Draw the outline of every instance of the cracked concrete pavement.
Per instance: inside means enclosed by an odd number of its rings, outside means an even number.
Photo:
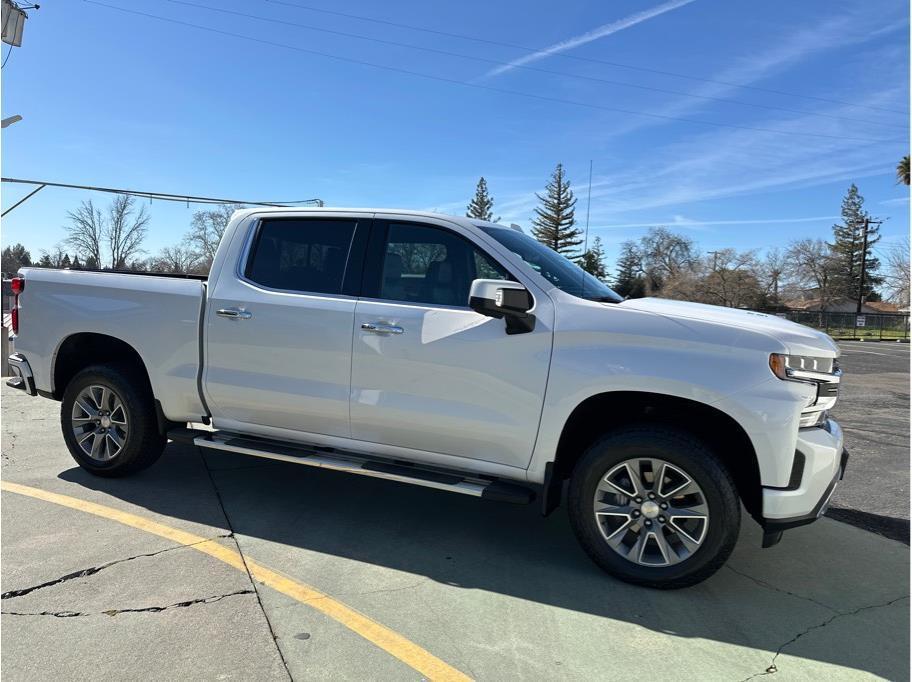
[[[480,680],[625,678],[642,676],[646,659],[650,676],[678,680],[745,680],[769,675],[784,679],[909,679],[909,551],[906,545],[830,519],[787,533],[779,546],[761,551],[759,530],[745,518],[740,541],[728,565],[709,581],[685,591],[657,592],[612,581],[591,564],[576,543],[562,511],[542,520],[536,508],[501,505],[387,482],[227,454],[204,454],[192,447],[170,444],[158,465],[130,479],[95,479],[74,466],[58,433],[57,404],[2,388],[2,479],[115,507],[211,540],[335,598],[410,639],[466,675]],[[421,679],[416,671],[313,607],[251,581],[247,573],[165,539],[102,518],[13,493],[2,492],[2,674],[12,680],[229,678],[236,679]]]

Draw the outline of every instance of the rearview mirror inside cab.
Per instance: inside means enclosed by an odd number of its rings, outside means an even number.
[[[535,316],[527,312],[535,305],[531,294],[522,284],[503,280],[477,279],[472,282],[469,295],[469,307],[477,313],[493,318],[505,320],[507,334],[527,333],[534,330]]]

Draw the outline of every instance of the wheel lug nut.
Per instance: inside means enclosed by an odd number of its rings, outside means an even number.
[[[637,496],[635,499],[636,502],[638,503],[642,503],[643,499],[641,497]]]
[[[651,527],[652,523],[650,520],[646,520],[645,523],[645,524],[647,527]]]
[[[664,503],[664,502],[660,504],[660,508],[663,509],[663,510],[668,508],[668,507],[667,503]]]
[[[656,496],[655,493],[649,493],[648,495],[649,499],[655,499]]]
[[[634,510],[632,514],[635,517],[639,517],[641,513],[640,511],[636,510]]]
[[[665,523],[666,520],[664,516],[659,516],[658,519],[660,523]]]

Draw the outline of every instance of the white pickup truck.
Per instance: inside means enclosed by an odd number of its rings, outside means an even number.
[[[225,232],[208,278],[24,268],[12,282],[16,296],[12,387],[60,401],[64,442],[79,465],[98,476],[122,476],[156,462],[169,438],[209,449],[289,461],[502,501],[528,503],[538,496],[545,514],[564,500],[580,543],[599,566],[625,581],[662,588],[685,587],[706,578],[726,561],[738,537],[742,505],[764,529],[764,547],[777,543],[783,529],[811,522],[822,514],[847,462],[841,429],[827,414],[836,401],[840,378],[838,348],[826,334],[766,314],[651,298],[625,301],[583,270],[513,227],[432,213],[370,209],[251,209],[236,212]]]

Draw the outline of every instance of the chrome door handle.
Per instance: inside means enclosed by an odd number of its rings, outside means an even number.
[[[252,317],[252,313],[248,311],[237,308],[223,308],[216,311],[216,315],[231,319],[249,319]]]
[[[376,322],[365,322],[361,324],[361,329],[364,331],[380,334],[402,334],[405,330],[399,326]]]

